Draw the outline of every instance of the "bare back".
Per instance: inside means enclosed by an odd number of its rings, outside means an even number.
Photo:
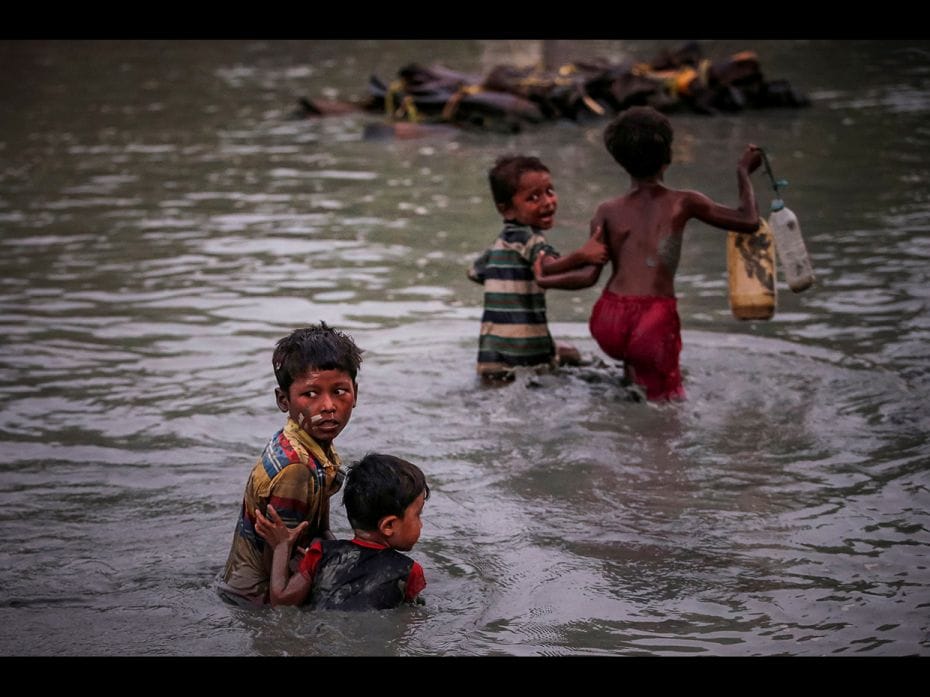
[[[636,187],[626,194],[601,204],[595,213],[591,229],[602,223],[612,264],[612,274],[606,285],[606,289],[618,295],[667,296],[674,297],[674,277],[679,263],[684,226],[689,217],[684,211],[689,207],[683,204],[690,192],[676,191],[655,183]]]
[[[750,233],[758,228],[758,215],[753,192],[744,168],[739,180],[741,203],[740,208],[730,208],[716,203],[705,195],[695,191],[669,189],[657,180],[634,180],[630,192],[599,205],[591,222],[592,232],[601,224],[612,264],[612,274],[604,288],[619,295],[675,297],[674,280],[680,257],[684,228],[689,219],[695,218],[718,228]]]

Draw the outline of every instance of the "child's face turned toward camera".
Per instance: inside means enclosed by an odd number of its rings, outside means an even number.
[[[509,204],[500,204],[499,211],[506,220],[514,220],[521,224],[544,230],[552,228],[554,221],[554,217],[558,204],[558,199],[552,183],[550,173],[542,171],[526,171],[520,177],[519,184],[517,190]]]
[[[357,398],[356,386],[349,374],[341,370],[318,370],[311,368],[295,378],[286,395],[279,387],[275,391],[278,407],[285,412],[321,445],[327,446],[338,436],[350,420]]]

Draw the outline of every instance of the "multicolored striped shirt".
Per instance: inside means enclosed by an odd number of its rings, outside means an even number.
[[[507,373],[517,366],[554,365],[555,347],[548,329],[544,290],[536,284],[532,266],[540,252],[557,257],[558,253],[548,242],[540,230],[511,221],[505,221],[505,226],[493,245],[476,260],[468,272],[469,278],[484,285],[484,305],[479,342],[477,371],[479,375],[499,375]]]
[[[266,543],[255,531],[255,508],[265,513],[267,505],[271,504],[288,527],[294,527],[306,519],[310,524],[295,546],[307,546],[312,539],[323,535],[322,527],[328,525],[329,494],[341,464],[340,458],[331,445],[328,453],[290,417],[284,428],[271,438],[252,470],[246,486],[231,549],[217,590],[230,594],[259,605],[267,601],[270,568],[264,559]]]

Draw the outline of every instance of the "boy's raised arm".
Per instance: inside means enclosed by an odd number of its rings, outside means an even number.
[[[759,213],[751,181],[750,174],[758,168],[763,160],[758,146],[750,144],[746,148],[737,165],[737,171],[740,206],[736,209],[718,204],[707,196],[698,192],[690,192],[687,200],[689,217],[693,217],[716,227],[737,232],[752,233],[759,228]]]

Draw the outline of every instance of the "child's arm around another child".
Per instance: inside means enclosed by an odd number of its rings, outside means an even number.
[[[305,521],[294,528],[288,528],[270,503],[267,507],[268,517],[263,516],[259,508],[255,510],[256,521],[255,526],[257,532],[272,550],[272,559],[269,598],[272,605],[299,605],[304,602],[311,587],[311,581],[298,571],[290,575],[288,566],[294,544],[309,524]]]
[[[703,193],[666,187],[663,177],[672,160],[673,129],[667,117],[650,107],[632,107],[619,114],[604,130],[604,143],[609,153],[631,178],[627,191],[598,205],[591,222],[592,232],[603,228],[611,263],[611,275],[593,308],[589,324],[592,336],[606,355],[623,362],[626,377],[644,389],[649,400],[675,400],[685,398],[679,362],[681,347],[680,324],[674,282],[681,254],[684,230],[688,221],[694,218],[714,227],[741,233],[753,233],[759,228],[759,213],[749,175],[762,163],[759,148],[748,145],[737,163],[739,205],[735,208],[719,204]]]
[[[292,549],[302,531],[303,525],[289,530],[272,506],[267,507],[267,518],[256,508],[256,531],[273,550],[269,597],[272,605],[309,605],[317,609],[342,609],[347,610],[388,609],[404,603],[420,602],[419,595],[426,585],[422,566],[400,552],[411,550],[418,540],[422,528],[421,516],[429,491],[423,472],[415,465],[399,458],[377,453],[370,453],[349,469],[343,496],[346,512],[355,534],[354,539],[338,541],[314,540],[292,575],[289,566]]]
[[[540,288],[555,288],[569,290],[586,288],[595,284],[599,278],[601,270],[609,258],[608,250],[603,240],[603,226],[597,225],[588,240],[580,247],[564,257],[553,257],[543,253],[539,254],[533,266],[534,278]]]
[[[760,148],[748,143],[737,164],[738,192],[740,204],[736,209],[717,203],[704,194],[696,191],[683,191],[682,206],[683,225],[688,219],[695,218],[711,226],[742,233],[755,233],[759,227],[759,214],[754,191],[749,177],[760,165],[762,161]]]

